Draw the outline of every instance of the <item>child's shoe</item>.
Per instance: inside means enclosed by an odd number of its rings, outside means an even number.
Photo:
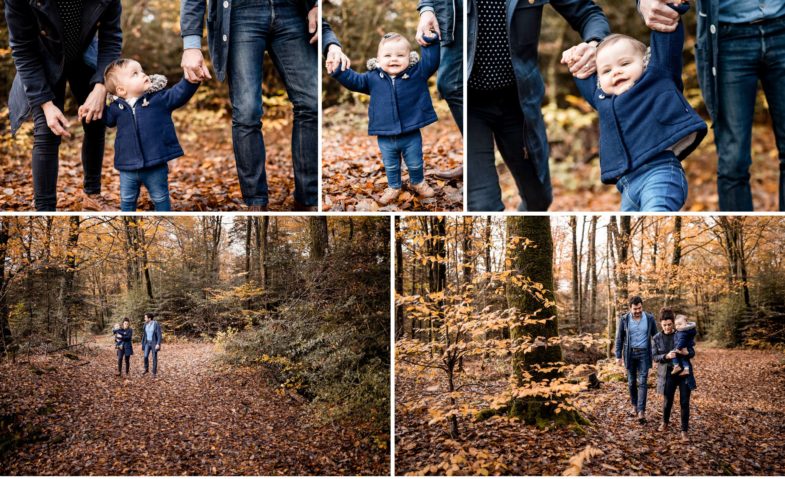
[[[425,180],[415,185],[411,185],[412,190],[419,196],[425,198],[429,198],[434,196],[435,194],[434,190],[429,186]]]
[[[690,369],[688,368],[684,368],[679,375],[680,376],[688,376],[690,373]]]
[[[397,189],[388,187],[384,191],[382,196],[378,200],[382,205],[386,205],[396,200],[401,192],[400,188]]]
[[[680,373],[683,369],[680,365],[675,365],[677,366],[674,366],[672,371],[672,375],[676,375]]]

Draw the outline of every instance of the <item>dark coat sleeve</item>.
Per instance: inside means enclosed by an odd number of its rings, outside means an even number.
[[[652,30],[650,38],[651,57],[650,55],[649,65],[658,67],[670,73],[679,90],[683,90],[682,75],[683,62],[682,57],[682,53],[685,35],[683,21],[679,19],[676,30],[672,32],[660,32]],[[689,9],[689,4],[683,4],[677,8],[670,6],[682,15]]]
[[[9,36],[9,44],[16,70],[22,82],[29,105],[35,107],[47,102],[54,100],[55,96],[48,83],[40,50],[40,43],[38,39],[39,32],[34,18],[34,13],[26,0],[5,0],[5,13]]]
[[[623,342],[626,336],[623,332],[624,324],[623,320],[623,316],[618,318],[617,324],[615,342],[615,357],[618,359],[622,357],[623,346]]]
[[[333,77],[349,90],[367,94],[370,94],[368,78],[369,72],[359,74],[350,68],[342,71],[339,67],[332,75]]]
[[[585,79],[580,79],[574,76],[574,80],[579,91],[585,100],[588,101],[591,106],[596,109],[595,96],[597,88],[597,75],[596,73]]]
[[[654,362],[660,363],[664,363],[670,361],[664,357],[670,352],[664,348],[664,341],[662,341],[662,333],[658,333],[652,340],[653,344],[653,349],[652,347],[653,354],[652,358]]]
[[[422,73],[425,78],[428,78],[435,73],[438,69],[440,61],[440,43],[438,37],[434,36],[430,37],[423,37],[429,44],[421,48],[422,56],[420,63],[420,68]]]
[[[323,17],[322,22],[322,41],[323,55],[327,56],[328,47],[333,44],[337,45],[338,47],[342,47],[337,37],[331,27],[329,23]]]
[[[591,0],[551,0],[550,3],[558,12],[563,17],[564,17],[574,30],[580,33],[583,40],[588,41],[595,40],[600,41],[610,34],[610,29],[608,21],[601,8]]]
[[[91,79],[91,84],[104,83],[104,71],[109,64],[120,57],[122,49],[122,37],[121,16],[122,6],[120,0],[112,0],[99,19],[98,38],[98,51],[96,71]]]
[[[111,103],[104,108],[103,119],[104,124],[108,127],[115,127],[117,123],[117,118],[114,110]]]
[[[191,83],[183,77],[177,84],[161,93],[167,109],[172,110],[179,108],[186,104],[192,97],[199,87],[199,83]]]
[[[194,35],[203,36],[204,20],[206,9],[206,0],[181,0],[180,20],[181,36],[184,37]]]

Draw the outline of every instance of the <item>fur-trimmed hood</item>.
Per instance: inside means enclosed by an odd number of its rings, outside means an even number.
[[[409,64],[408,68],[410,68],[418,63],[420,59],[419,54],[415,51],[411,51],[409,55]],[[366,64],[367,70],[371,71],[379,68],[379,64],[378,59],[375,57],[369,59]]]
[[[159,74],[153,74],[149,76],[151,84],[150,88],[145,91],[145,94],[151,94],[162,90],[166,87],[168,82],[167,78],[163,75]],[[115,101],[119,99],[119,97],[111,93],[107,93],[107,100],[110,102]]]

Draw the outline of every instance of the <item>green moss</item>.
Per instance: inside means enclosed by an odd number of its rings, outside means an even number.
[[[611,374],[604,375],[602,378],[603,381],[608,382],[627,382],[626,375],[622,373],[609,373]]]

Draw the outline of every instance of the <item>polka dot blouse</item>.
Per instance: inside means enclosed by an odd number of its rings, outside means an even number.
[[[511,59],[508,34],[506,27],[505,10],[505,0],[477,0],[478,22],[478,28],[477,41],[473,66],[468,82],[470,88],[481,90],[493,90],[503,88],[513,84],[515,80]]]
[[[83,0],[57,0],[56,2],[63,26],[63,48],[65,56],[65,60],[68,62],[79,58],[81,54],[81,47],[79,43],[79,39],[81,27],[81,20],[83,8]]]

